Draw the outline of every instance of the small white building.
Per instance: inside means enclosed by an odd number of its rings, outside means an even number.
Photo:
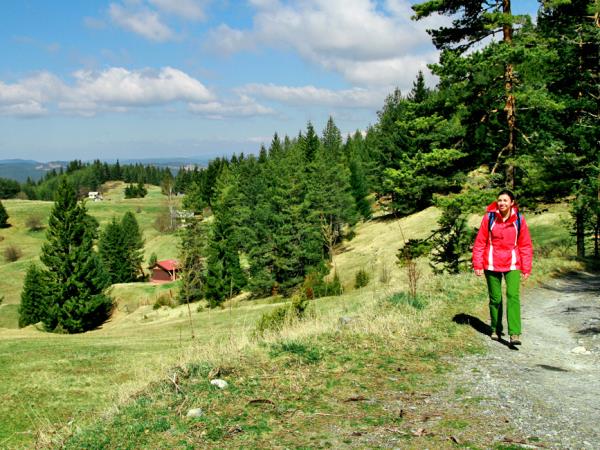
[[[88,192],[88,199],[95,201],[102,201],[103,199],[102,195],[98,192],[97,192],[92,191]]]

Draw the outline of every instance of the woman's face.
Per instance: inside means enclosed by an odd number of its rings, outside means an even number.
[[[498,207],[500,211],[503,215],[510,211],[511,207],[515,204],[513,200],[511,200],[510,196],[506,194],[501,194],[503,195],[498,196],[497,201]]]

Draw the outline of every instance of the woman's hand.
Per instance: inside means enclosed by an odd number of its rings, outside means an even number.
[[[530,273],[523,273],[521,277],[524,280],[526,280],[528,277],[529,279]]]
[[[478,276],[482,276],[484,272],[482,269],[476,269],[474,270],[476,275]]]

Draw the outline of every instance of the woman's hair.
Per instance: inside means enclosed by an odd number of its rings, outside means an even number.
[[[497,197],[501,196],[502,195],[507,195],[510,197],[511,201],[514,201],[515,199],[514,193],[507,189],[504,189],[498,193]]]

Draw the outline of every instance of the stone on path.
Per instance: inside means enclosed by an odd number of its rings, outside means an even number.
[[[587,355],[592,353],[584,347],[582,346],[577,346],[571,350],[571,353],[578,354],[585,354]]]
[[[223,389],[227,387],[228,385],[228,384],[225,380],[219,379],[214,379],[210,381],[210,384],[216,386],[220,389]]]
[[[188,417],[202,417],[204,414],[203,410],[200,408],[195,408],[189,410],[186,415]]]

